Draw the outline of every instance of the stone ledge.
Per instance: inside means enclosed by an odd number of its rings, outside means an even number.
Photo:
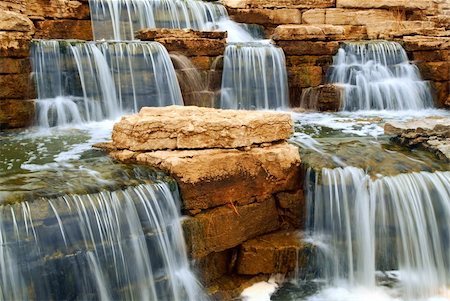
[[[340,8],[355,8],[376,9],[380,8],[393,9],[418,10],[423,10],[431,8],[431,1],[417,0],[379,0],[375,1],[371,0],[336,0],[336,6]]]
[[[302,9],[309,8],[326,8],[335,6],[335,0],[272,0],[268,1],[262,0],[222,0],[222,3],[226,6],[230,8],[298,8]]]
[[[408,36],[403,38],[405,49],[408,51],[416,51],[437,50],[441,50],[450,49],[450,37],[439,37],[417,36]]]
[[[139,153],[128,151],[113,151],[109,154],[119,161],[132,162],[150,165],[160,169],[168,173],[176,179],[179,185],[185,210],[202,210],[232,203],[245,204],[260,196],[278,192],[295,190],[300,182],[300,159],[297,147],[284,143],[257,148],[251,148],[246,150],[228,149],[217,149],[182,151],[159,151],[143,153]]]
[[[0,129],[20,128],[28,126],[32,123],[34,119],[35,105],[33,100],[0,100]]]
[[[156,29],[145,29],[139,30],[136,34],[137,38],[143,41],[152,41],[156,39],[165,38],[193,39],[197,38],[212,39],[217,39],[221,40],[227,38],[227,32],[215,31],[198,31],[190,29],[169,29],[160,28]]]
[[[345,34],[345,28],[341,26],[327,25],[281,25],[276,28],[272,38],[276,41],[283,40],[287,41],[290,40],[317,40],[338,39],[342,38]]]
[[[121,121],[115,125],[112,138],[115,147],[119,149],[127,149],[133,151],[143,151],[167,149],[194,149],[217,148],[236,148],[288,139],[292,133],[293,126],[290,114],[274,112],[254,111],[250,113],[246,111],[220,110],[208,108],[172,106],[160,108],[143,108],[139,114],[123,117]]]

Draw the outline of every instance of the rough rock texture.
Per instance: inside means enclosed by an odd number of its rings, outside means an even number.
[[[343,87],[338,85],[330,84],[308,88],[303,90],[302,101],[300,107],[307,110],[328,111],[338,111],[341,106],[343,94]]]
[[[285,113],[267,112],[258,111],[251,114],[245,111],[219,110],[208,108],[171,106],[160,108],[144,108],[137,114],[123,117],[121,121],[114,126],[113,139],[116,148],[137,151],[172,149],[234,148],[243,147],[264,143],[285,140],[292,134],[293,126],[290,115]]]
[[[284,8],[288,7],[293,8],[322,8],[333,7],[335,4],[335,0],[272,0],[268,1],[260,0],[224,0],[221,2],[228,7],[233,8],[250,8],[254,7],[261,8]]]
[[[429,117],[423,119],[413,120],[405,122],[391,122],[385,124],[385,133],[389,135],[395,135],[396,139],[395,140],[402,144],[413,147],[419,146],[434,152],[440,157],[447,160],[450,160],[450,118],[446,117]]]
[[[10,99],[11,100],[2,99],[0,102],[0,129],[18,128],[25,127],[31,125],[34,119],[34,113],[35,109],[34,105],[34,101],[28,100],[29,101]]]
[[[237,265],[237,273],[244,275],[273,274],[280,273],[285,274],[293,271],[297,268],[304,266],[308,263],[308,256],[314,248],[310,245],[301,241],[301,235],[296,231],[281,231],[271,234],[265,235],[243,243],[240,247]]]
[[[368,0],[336,0],[336,6],[342,8],[362,8],[371,9],[384,8],[397,9],[414,10],[421,9],[419,10],[427,9],[431,7],[431,1],[421,0],[380,0],[376,1]]]
[[[300,172],[298,168],[300,161],[297,148],[286,143],[262,147],[257,147],[246,150],[228,149],[214,149],[183,151],[163,151],[136,153],[127,150],[111,152],[111,155],[118,160],[136,162],[157,167],[175,177],[179,185],[185,209],[190,210],[195,210],[211,208],[230,203],[247,203],[258,197],[277,192],[294,190],[300,180]]]

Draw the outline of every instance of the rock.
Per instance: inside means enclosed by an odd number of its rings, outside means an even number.
[[[193,259],[204,257],[213,252],[220,252],[235,247],[248,240],[267,233],[277,230],[280,224],[275,201],[272,197],[262,201],[242,206],[230,207],[223,206],[197,215],[193,217],[186,219],[183,224],[186,242],[190,249],[189,253]]]
[[[319,86],[322,82],[322,67],[318,66],[311,66],[305,65],[303,66],[301,65],[296,67],[290,67],[288,70],[288,80],[290,84],[298,86],[303,88]]]
[[[412,53],[412,57],[414,61],[425,62],[429,62],[448,61],[449,59],[449,51],[447,50],[430,50],[428,51],[416,51]]]
[[[314,9],[305,11],[302,15],[303,23],[310,24],[321,24],[344,25],[366,25],[374,23],[378,23],[388,21],[398,21],[398,18],[393,11],[377,9],[369,10],[343,9],[335,8],[331,8],[329,9]]]
[[[439,37],[417,36],[407,36],[403,38],[405,50],[410,51],[422,51],[445,50],[450,49],[450,38],[446,37]]]
[[[9,31],[0,31],[0,57],[21,58],[25,58],[29,57],[30,49],[31,35],[30,33]]]
[[[195,260],[195,266],[196,270],[201,271],[200,275],[202,284],[207,287],[213,285],[216,281],[216,280],[229,273],[233,270],[233,259],[237,251],[236,247],[235,249],[231,249],[220,252],[213,252],[204,257]]]
[[[154,28],[150,29],[145,29],[139,30],[136,34],[136,38],[137,38],[143,41],[153,41],[157,39],[164,38],[192,39],[196,39],[200,38],[207,39],[217,39],[222,40],[227,38],[227,32],[217,31],[199,31],[191,29],[177,29]]]
[[[43,21],[36,21],[36,28],[37,32],[34,38],[39,39],[73,39],[90,41],[93,40],[93,36],[91,24],[91,20],[47,20]]]
[[[341,8],[355,8],[374,9],[378,9],[382,8],[387,9],[392,9],[415,10],[423,10],[427,9],[431,7],[431,1],[417,0],[380,0],[376,1],[368,0],[336,0],[336,7]]]
[[[251,148],[247,150],[228,149],[215,149],[184,151],[161,151],[142,153],[136,153],[129,151],[121,151],[111,152],[110,155],[119,161],[132,162],[149,165],[163,170],[175,178],[179,185],[185,210],[191,210],[206,209],[232,203],[246,204],[259,197],[283,191],[297,190],[300,184],[300,159],[297,147],[284,143],[262,147]]]
[[[34,33],[34,25],[32,21],[24,15],[16,12],[3,10],[0,10],[0,31],[12,31],[25,32]]]
[[[0,130],[3,129],[20,128],[28,126],[32,123],[34,119],[35,109],[34,101],[30,100],[10,100],[0,99]]]
[[[413,35],[430,34],[432,35],[437,34],[438,31],[444,29],[439,29],[439,30],[435,28],[435,23],[430,21],[389,21],[387,22],[383,22],[371,24],[367,28],[368,37],[371,39],[391,39],[395,37],[401,37],[409,35]]]
[[[66,0],[26,0],[26,14],[32,19],[42,20],[46,18],[51,19],[79,19],[90,20],[90,12],[89,5],[87,1]]]
[[[258,0],[223,0],[222,3],[226,6],[230,8],[298,8],[302,9],[309,8],[321,8],[334,7],[335,3],[335,0],[272,0],[268,1]]]
[[[281,231],[253,239],[243,243],[240,247],[237,263],[237,273],[244,275],[273,274],[281,273],[285,274],[294,270],[307,264],[309,255],[312,251],[313,247],[309,244],[302,242],[300,233],[293,231]]]
[[[282,48],[287,56],[294,55],[300,56],[305,55],[335,55],[339,48],[339,42],[323,42],[301,41],[277,41],[277,45]]]
[[[441,62],[417,62],[416,64],[418,67],[420,71],[423,78],[427,80],[440,81],[446,81],[450,80],[450,62],[448,61],[445,61]]]
[[[276,9],[272,10],[268,9],[234,9],[229,11],[231,18],[236,22],[245,23],[266,25],[293,24],[301,24],[301,11],[297,9],[285,8],[287,9]]]
[[[12,58],[4,58],[0,57],[0,74],[16,74],[31,73],[31,63],[29,59],[25,59],[21,58],[20,59]]]
[[[32,98],[32,86],[29,74],[25,74],[6,74],[0,75],[0,99],[27,99]]]
[[[327,40],[334,39],[334,40],[342,38],[345,34],[345,30],[343,26],[323,25],[281,25],[276,28],[274,33],[272,39],[276,41],[281,40]]]
[[[343,87],[333,84],[328,84],[315,87],[313,87],[303,90],[303,93],[301,102],[300,107],[307,110],[328,111],[339,111],[342,102],[343,92]]]
[[[288,191],[277,193],[275,196],[277,203],[278,211],[283,224],[282,225],[283,228],[303,229],[305,225],[306,211],[305,194],[302,188],[298,190],[293,192]],[[302,185],[299,186],[302,187]]]
[[[269,280],[269,275],[262,275],[252,276],[232,274],[233,275],[226,275],[217,280],[214,284],[210,286],[206,289],[211,300],[239,300],[241,294],[243,290],[257,283]]]
[[[217,148],[235,148],[288,139],[293,131],[291,116],[285,113],[256,111],[219,110],[208,108],[173,106],[159,108],[144,108],[137,114],[124,117],[114,127],[112,140],[117,148],[138,151],[169,149],[194,149]]]

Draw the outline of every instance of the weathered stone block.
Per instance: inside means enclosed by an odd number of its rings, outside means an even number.
[[[0,31],[14,31],[34,33],[34,25],[32,21],[27,17],[23,14],[11,11],[0,9]]]
[[[446,102],[450,94],[450,81],[445,81],[447,82],[432,82],[432,86],[435,93],[436,99],[436,105],[441,108],[446,106]]]
[[[139,154],[128,151],[120,151],[110,152],[111,156],[121,161],[132,162],[149,165],[163,170],[175,178],[179,185],[185,210],[200,210],[217,207],[225,204],[236,203],[245,204],[259,197],[283,191],[299,190],[301,178],[299,167],[300,161],[298,150],[295,146],[284,143],[264,147],[252,148],[248,150],[227,149],[214,149],[187,151],[158,151]]]
[[[273,24],[271,25],[286,24],[301,24],[301,11],[298,9],[288,9],[273,9],[275,10],[267,9],[236,9],[230,10],[231,17],[234,21],[242,23],[246,23],[266,25]]]
[[[299,229],[303,229],[305,225],[306,213],[305,193],[302,188],[298,190],[293,192],[280,192],[275,195],[277,202],[278,211],[284,227],[289,228]]]
[[[30,93],[32,88],[30,79],[28,74],[4,74],[0,76],[0,99],[27,99],[31,97]]]
[[[317,56],[311,55],[305,55],[303,56],[287,56],[286,59],[286,64],[287,68],[293,67],[301,65],[307,65],[324,66],[331,65],[333,62],[333,57],[330,55]]]
[[[345,34],[345,28],[341,26],[325,25],[281,25],[276,28],[273,36],[273,40],[287,40],[285,41],[294,40],[320,40],[341,39]]]
[[[160,43],[170,52],[177,52],[181,53],[186,56],[218,56],[222,55],[225,51],[225,40],[208,39],[200,38],[185,39],[173,38],[159,38],[154,40]]]
[[[84,40],[88,41],[93,40],[92,28],[90,20],[47,20],[36,22],[36,33],[35,38],[40,39],[73,39]]]
[[[450,49],[450,39],[447,37],[439,37],[417,36],[407,36],[403,38],[404,42],[404,46],[407,51],[425,51],[446,50]]]
[[[263,201],[233,208],[229,207],[220,207],[184,220],[183,226],[187,245],[191,248],[189,252],[194,259],[206,256],[213,252],[219,252],[235,247],[248,240],[267,233],[277,230],[280,225],[275,201],[272,197]]]
[[[34,101],[30,100],[8,100],[2,99],[0,102],[0,129],[4,129],[19,128],[26,127],[32,124],[34,120],[35,108]]]
[[[387,22],[382,22],[374,24],[370,24],[367,28],[368,37],[371,39],[391,39],[395,37],[402,37],[407,35],[430,34],[437,34],[438,29],[435,28],[434,22],[426,21],[389,21]]]
[[[380,0],[376,1],[368,0],[336,0],[336,7],[343,8],[354,8],[377,9],[381,8],[390,9],[421,10],[427,9],[431,7],[431,1],[421,0]]]
[[[225,275],[230,273],[233,268],[232,264],[233,262],[232,258],[234,253],[238,251],[235,249],[230,249],[220,252],[213,252],[202,258],[198,258],[195,262],[195,268],[200,271],[201,282],[204,286],[208,286],[213,285],[214,281]]]
[[[277,41],[276,44],[282,48],[287,56],[294,55],[298,56],[307,55],[335,55],[339,49],[339,42],[324,42],[302,41]]]
[[[327,111],[338,111],[341,107],[343,92],[343,88],[337,85],[327,84],[328,85],[323,85],[306,89],[303,92],[302,99],[300,107],[308,110]]]
[[[139,30],[136,34],[136,38],[137,38],[143,41],[153,41],[157,39],[164,38],[192,39],[204,38],[205,39],[215,39],[222,40],[227,38],[227,32],[219,31],[200,31],[189,29],[177,29],[155,28],[150,29],[145,29]]]
[[[299,8],[303,9],[310,8],[321,8],[334,7],[335,3],[335,0],[272,0],[268,1],[260,0],[223,0],[222,3],[226,6],[230,8]]]
[[[168,149],[194,149],[217,148],[232,148],[241,147],[287,139],[292,133],[293,127],[291,118],[289,114],[276,112],[221,110],[193,107],[171,106],[159,108],[144,108],[137,114],[123,117],[121,121],[115,125],[112,138],[115,146],[120,149],[127,149],[137,151]]]
[[[289,82],[296,84],[303,88],[319,86],[322,82],[322,68],[319,66],[311,66],[305,65],[307,66],[302,66],[290,67],[288,70],[288,76]]]
[[[365,25],[382,22],[389,21],[398,21],[398,16],[393,11],[377,9],[369,10],[360,10],[338,9],[325,9],[325,24],[342,25]]]
[[[304,265],[306,260],[302,260],[303,252],[307,253],[311,253],[312,246],[301,241],[301,237],[299,233],[294,231],[282,231],[263,236],[246,242],[241,245],[237,263],[237,270],[238,274],[248,275],[286,273],[293,271],[298,267]]]
[[[55,19],[80,19],[89,20],[90,16],[90,11],[88,2],[84,1],[68,0],[26,0],[26,14],[32,19],[38,19],[43,20],[44,18]]]
[[[20,59],[12,58],[4,58],[0,57],[0,74],[19,74],[30,73],[31,71],[31,63],[29,59],[24,59],[18,58]]]
[[[21,32],[5,31],[0,31],[0,57],[21,58],[29,57],[31,37],[30,33]]]
[[[418,62],[416,63],[420,71],[423,78],[428,80],[439,81],[446,81],[450,80],[450,62],[446,61],[442,62]]]
[[[308,10],[302,13],[302,22],[306,24],[325,24],[325,9],[310,9],[312,10]]]
[[[449,50],[432,50],[430,51],[416,51],[412,53],[412,56],[413,60],[423,62],[431,62],[448,61],[450,57],[449,54]]]

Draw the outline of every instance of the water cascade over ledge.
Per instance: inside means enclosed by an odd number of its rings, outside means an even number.
[[[347,111],[364,110],[417,110],[434,106],[429,83],[421,79],[418,68],[413,64],[409,62],[406,52],[399,43],[383,41],[371,41],[369,42],[357,42],[347,43],[340,49],[328,74],[328,82],[343,85],[345,92],[342,109]]]
[[[425,172],[411,173],[373,179],[361,169],[353,167],[332,169],[325,168],[316,173],[309,170],[308,175],[309,182],[308,189],[308,223],[313,242],[318,246],[320,255],[318,266],[321,276],[327,279],[331,285],[357,287],[365,287],[369,290],[374,289],[380,279],[395,275],[394,287],[399,290],[398,294],[406,300],[416,300],[446,293],[450,278],[450,255],[449,251],[450,238],[448,230],[450,226],[450,172]]]
[[[36,82],[38,97],[37,107],[38,115],[38,124],[45,127],[75,123],[98,121],[105,119],[114,119],[125,113],[136,112],[143,106],[151,106],[182,105],[183,101],[173,65],[165,48],[160,43],[122,42],[86,42],[50,40],[46,41],[37,40],[33,43],[32,56],[34,75]]]
[[[14,205],[0,206],[0,300],[66,300],[71,299],[88,300],[202,300],[203,292],[190,271],[180,221],[178,196],[172,193],[168,184],[161,182],[153,184],[142,184],[137,186],[111,192],[107,191],[83,195],[79,194],[65,195],[54,198],[37,198],[33,203],[25,202]]]

